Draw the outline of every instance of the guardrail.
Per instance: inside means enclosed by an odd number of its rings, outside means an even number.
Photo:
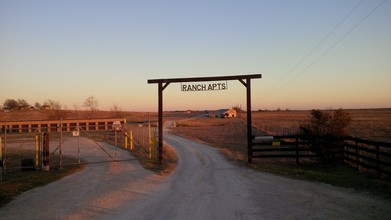
[[[391,175],[391,143],[368,140],[351,137],[342,137],[344,148],[340,150],[343,154],[344,162],[359,169],[365,169],[372,170],[378,173],[380,177],[382,174]],[[253,141],[252,158],[295,158],[298,164],[300,158],[310,158],[319,157],[310,148],[308,142],[298,135],[282,135],[280,136],[269,136],[268,140],[260,140],[260,138],[254,137]]]
[[[126,123],[126,118],[111,118],[109,119],[100,119],[68,120],[32,121],[24,121],[4,122],[0,122],[0,126],[2,133],[7,130],[7,133],[29,133],[34,132],[53,131],[57,132],[64,131],[69,132],[73,130],[74,128],[79,127],[87,131],[92,130],[98,131],[99,130],[111,130],[114,121],[120,121],[122,125]]]

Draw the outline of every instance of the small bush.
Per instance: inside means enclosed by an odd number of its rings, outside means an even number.
[[[309,146],[313,152],[317,154],[325,162],[341,162],[343,159],[343,143],[342,137],[346,135],[346,129],[349,124],[351,120],[349,113],[344,112],[340,109],[333,112],[323,112],[319,110],[312,110],[311,113],[312,116],[309,122],[307,122],[300,126],[300,133],[304,139],[308,140]]]

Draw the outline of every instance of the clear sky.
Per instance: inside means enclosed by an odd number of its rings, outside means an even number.
[[[98,0],[8,0],[0,0],[0,106],[7,98],[27,100],[31,104],[52,99],[71,109],[76,105],[83,109],[83,100],[92,95],[99,101],[99,109],[108,109],[115,104],[123,110],[144,111],[157,111],[157,84],[147,84],[147,79],[237,75],[259,73],[264,77],[252,81],[253,109],[374,108],[391,106],[391,2],[380,0],[279,0],[275,1],[257,0],[236,1],[228,0],[166,1]],[[245,87],[237,81],[228,81],[229,89],[224,91],[204,92],[181,92],[179,84],[170,84],[164,92],[164,110],[197,110],[225,108],[240,104],[245,109]]]

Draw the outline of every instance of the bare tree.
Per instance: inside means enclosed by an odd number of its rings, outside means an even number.
[[[43,105],[43,107],[46,107],[50,109],[51,117],[53,119],[58,119],[65,118],[66,116],[66,111],[62,111],[62,105],[58,102],[50,99],[46,99]]]
[[[44,106],[46,106],[53,110],[61,110],[62,107],[60,103],[56,101],[49,99],[47,99],[46,101],[45,99]]]
[[[18,99],[17,103],[18,101],[18,106],[21,108],[26,108],[30,106],[28,102],[24,99]]]
[[[79,111],[80,109],[79,105],[75,104],[73,104],[73,108],[75,111]]]
[[[122,109],[116,105],[114,103],[112,107],[110,107],[110,111],[114,114],[114,117],[122,117]]]
[[[41,109],[42,107],[43,106],[39,103],[37,101],[34,105],[35,108],[37,109]]]
[[[242,107],[240,104],[236,104],[238,105],[232,106],[232,109],[236,110],[238,113],[243,112]]]
[[[3,107],[3,108],[7,107],[10,110],[14,110],[19,108],[18,102],[16,100],[12,99],[8,99],[4,102]]]
[[[91,112],[99,110],[98,109],[98,102],[94,96],[91,96],[87,98],[86,99],[84,102],[83,106],[90,110]]]

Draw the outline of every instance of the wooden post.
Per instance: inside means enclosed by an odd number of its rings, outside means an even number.
[[[296,163],[299,164],[299,140],[297,136],[296,139]]]
[[[380,160],[380,149],[379,145],[376,145],[376,167],[379,175],[379,179],[381,177],[382,171],[381,173]]]
[[[239,81],[246,87],[247,105],[247,145],[248,159],[248,163],[251,164],[252,162],[253,151],[252,150],[252,119],[251,100],[251,80],[249,77],[245,82],[242,80]]]
[[[5,123],[4,139],[4,145],[3,158],[2,163],[3,161],[2,168],[4,175],[6,172],[6,163],[4,162],[6,158],[7,148],[6,149],[7,139],[7,126]]]
[[[3,164],[2,149],[2,138],[0,135],[0,182],[2,182],[3,168],[4,162]]]
[[[0,160],[2,161],[3,160],[2,155],[2,138],[0,135]]]
[[[78,141],[78,163],[80,164],[81,161],[80,156],[80,133],[77,137]],[[77,126],[77,130],[80,132],[79,126],[78,128]]]
[[[158,84],[158,120],[159,126],[158,131],[159,135],[158,148],[158,156],[159,164],[162,164],[163,156],[162,157],[163,149],[163,84],[164,83],[160,82]]]
[[[358,147],[357,140],[355,140],[355,144],[356,156],[356,160],[357,168],[359,171],[360,166],[359,168],[360,165],[359,164],[359,156],[360,150],[359,152]]]
[[[59,169],[62,169],[62,147],[63,137],[62,132],[63,128],[62,117],[60,120],[60,137],[59,152]]]
[[[149,120],[148,125],[148,140],[149,152],[149,156],[151,160],[152,158],[153,153],[152,150],[153,152],[152,147],[151,132],[150,119],[150,115],[148,112],[148,122]]]

